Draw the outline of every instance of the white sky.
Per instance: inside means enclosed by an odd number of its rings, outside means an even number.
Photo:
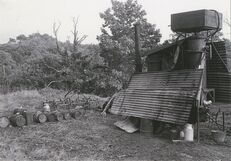
[[[78,29],[80,33],[88,36],[84,43],[97,43],[96,36],[100,34],[100,28],[103,22],[99,17],[99,13],[104,11],[111,6],[111,0],[0,0],[0,43],[4,43],[8,41],[10,37],[14,38],[20,34],[25,34],[26,36],[32,33],[39,32],[42,34],[45,33],[52,35],[52,25],[54,21],[62,23],[58,34],[60,40],[63,41],[67,40],[68,38],[72,39],[71,35],[72,25],[72,17],[79,17]],[[171,32],[169,25],[170,25],[170,14],[186,11],[201,9],[214,9],[222,13],[224,19],[230,19],[230,0],[138,0],[138,3],[142,5],[145,11],[146,9],[148,21],[157,25],[163,35],[162,40],[168,39]],[[228,39],[230,30],[227,24],[223,24],[223,32]]]

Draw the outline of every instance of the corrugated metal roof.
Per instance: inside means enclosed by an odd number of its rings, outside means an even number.
[[[176,46],[184,41],[190,37],[187,37],[187,38],[180,40],[174,42],[169,44],[159,46],[147,51],[147,52],[144,53],[143,56],[148,56],[152,54],[156,54],[157,53],[165,50],[169,50],[171,48],[176,47]]]
[[[191,109],[198,90],[202,74],[202,70],[181,70],[179,71],[163,72],[159,72],[145,73],[135,74],[132,78],[127,90],[119,95],[118,99],[115,99],[111,109],[111,113],[117,114],[136,117],[156,120],[166,122],[177,124],[183,124],[188,121]]]

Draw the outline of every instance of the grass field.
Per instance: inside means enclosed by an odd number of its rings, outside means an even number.
[[[205,127],[201,132],[201,143],[172,143],[168,137],[158,136],[147,136],[143,135],[138,132],[131,134],[129,134],[117,128],[113,125],[116,121],[122,119],[119,116],[109,115],[102,117],[99,110],[97,108],[93,108],[105,100],[95,97],[92,102],[97,102],[91,104],[92,108],[87,108],[85,114],[74,120],[74,119],[66,121],[31,125],[20,128],[14,127],[8,127],[4,129],[0,129],[0,160],[6,161],[9,160],[54,160],[65,160],[69,161],[73,160],[130,160],[183,161],[220,161],[218,160],[229,161],[231,157],[230,149],[231,147],[231,138],[229,135],[224,143],[220,144],[215,143],[212,139],[209,131]],[[65,92],[48,89],[40,91],[24,91],[12,93],[5,96],[1,95],[0,100],[0,107],[4,114],[5,113],[9,112],[16,107],[21,106],[35,109],[41,106],[41,102],[48,99],[58,98],[62,98]]]

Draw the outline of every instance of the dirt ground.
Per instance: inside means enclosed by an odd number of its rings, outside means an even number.
[[[203,161],[228,161],[231,157],[231,139],[229,136],[225,143],[219,145],[212,140],[210,136],[202,131],[202,138],[201,143],[172,143],[169,139],[158,136],[146,136],[139,133],[129,134],[115,127],[113,123],[121,118],[113,115],[101,116],[99,111],[93,110],[87,110],[85,114],[80,117],[76,120],[48,123],[26,126],[22,128],[9,127],[5,129],[0,129],[0,160],[69,160],[129,160],[133,160],[174,161],[194,161],[198,160]]]
[[[20,128],[16,127],[9,127],[0,129],[0,160],[4,161],[13,160],[21,161],[26,160],[50,160],[54,161],[63,160],[72,161],[95,160],[106,161],[110,160],[115,161],[125,160],[138,161],[144,160],[161,161],[207,161],[231,161],[231,136],[227,136],[225,143],[219,144],[215,143],[212,138],[208,128],[204,127],[201,131],[201,143],[172,143],[169,135],[163,134],[159,136],[148,136],[138,133],[129,134],[117,128],[114,123],[122,118],[118,116],[108,114],[106,117],[102,117],[99,110],[96,108],[88,108],[78,119],[59,122],[49,122],[42,124],[31,125]],[[12,113],[12,109],[22,106],[28,109],[36,109],[36,107],[41,106],[41,101],[51,100],[55,98],[62,98],[65,92],[56,90],[46,89],[47,90],[35,91],[19,91],[5,95],[0,95],[0,110],[3,114],[3,111]],[[90,106],[96,107],[106,100],[96,97],[95,98]]]

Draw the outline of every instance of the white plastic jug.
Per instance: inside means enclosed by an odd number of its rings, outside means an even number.
[[[192,125],[193,124],[186,124],[184,130],[184,140],[187,141],[193,141],[194,135],[194,131]]]

